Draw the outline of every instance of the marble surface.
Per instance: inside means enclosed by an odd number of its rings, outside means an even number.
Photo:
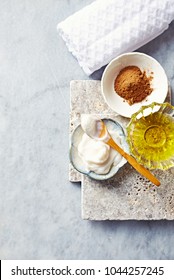
[[[0,135],[0,259],[174,259],[174,251],[173,247],[174,239],[174,221],[106,221],[100,222],[82,221],[81,216],[81,199],[80,185],[68,182],[68,145],[69,137],[68,133],[69,119],[69,85],[71,80],[86,79],[100,79],[103,69],[99,70],[90,77],[86,76],[80,68],[76,61],[68,51],[64,43],[57,33],[56,28],[57,23],[93,0],[46,0],[42,1],[0,0],[0,16],[1,20],[0,33]],[[174,22],[172,22],[168,30],[139,50],[155,57],[165,69],[173,91],[174,87]]]

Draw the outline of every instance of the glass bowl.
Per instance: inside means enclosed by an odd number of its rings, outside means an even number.
[[[127,142],[128,142],[131,154],[136,158],[139,163],[145,166],[150,169],[157,169],[166,170],[174,166],[174,106],[168,103],[159,103],[153,102],[152,104],[147,106],[143,106],[139,111],[132,115],[131,119],[127,127]]]

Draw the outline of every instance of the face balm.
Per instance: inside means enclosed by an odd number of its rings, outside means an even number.
[[[121,161],[122,157],[118,152],[113,149],[108,145],[104,142],[107,139],[99,138],[100,132],[102,128],[102,121],[99,119],[87,114],[83,115],[82,114],[81,123],[82,128],[84,131],[84,133],[80,142],[78,146],[78,153],[88,171],[92,171],[98,174],[107,174],[111,168],[113,164],[116,165]],[[110,135],[116,140],[118,144],[120,144],[121,140],[119,136],[116,131],[109,131]],[[88,136],[90,135],[91,137]]]

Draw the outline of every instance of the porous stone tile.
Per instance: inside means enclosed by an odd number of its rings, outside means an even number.
[[[71,97],[70,102],[70,106],[71,112],[74,112],[82,114],[83,113],[92,113],[101,114],[101,112],[106,114],[113,113],[115,114],[112,109],[110,109],[106,103],[104,101],[103,97],[101,93],[101,85],[100,81],[94,80],[84,80],[80,81],[76,80],[78,81],[71,81],[70,86]]]
[[[69,130],[70,140],[69,138],[70,148],[71,146],[71,136],[74,129],[79,125],[80,121],[80,113],[76,113],[75,111],[71,111],[70,114],[70,123]],[[82,174],[75,170],[71,163],[69,163],[69,181],[74,182],[81,182],[82,178]]]
[[[82,218],[92,220],[127,220],[131,219],[142,220],[153,220],[166,219],[170,220],[174,219],[174,187],[173,183],[174,179],[174,167],[165,172],[163,171],[157,170],[153,172],[160,181],[162,186],[156,187],[149,181],[134,170],[134,168],[127,163],[123,166],[113,178],[101,182],[93,180],[86,176],[79,173],[70,165],[69,179],[73,182],[82,181]],[[124,129],[130,120],[120,116],[111,110],[104,101],[100,89],[100,81],[72,81],[70,86],[71,92],[70,132],[70,136],[74,129],[80,122],[80,116],[84,113],[99,114],[103,118],[110,118],[120,122]],[[167,103],[171,101],[171,93],[170,90],[166,99]]]
[[[101,182],[92,180],[86,176],[83,176],[82,181],[82,219],[99,220],[127,220],[131,219],[142,220],[153,220],[166,219],[170,220],[174,219],[174,187],[173,183],[174,179],[174,174],[172,174],[171,170],[163,171],[155,170],[154,175],[161,181],[161,186],[157,187],[139,174],[127,163],[119,171],[113,178]]]

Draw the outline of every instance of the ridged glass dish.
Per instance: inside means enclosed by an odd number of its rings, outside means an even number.
[[[166,170],[174,166],[174,106],[168,103],[162,103],[162,104],[154,102],[150,105],[142,107],[139,111],[132,115],[131,119],[127,127],[127,142],[128,142],[131,154],[136,158],[139,163],[150,169],[157,169]]]

